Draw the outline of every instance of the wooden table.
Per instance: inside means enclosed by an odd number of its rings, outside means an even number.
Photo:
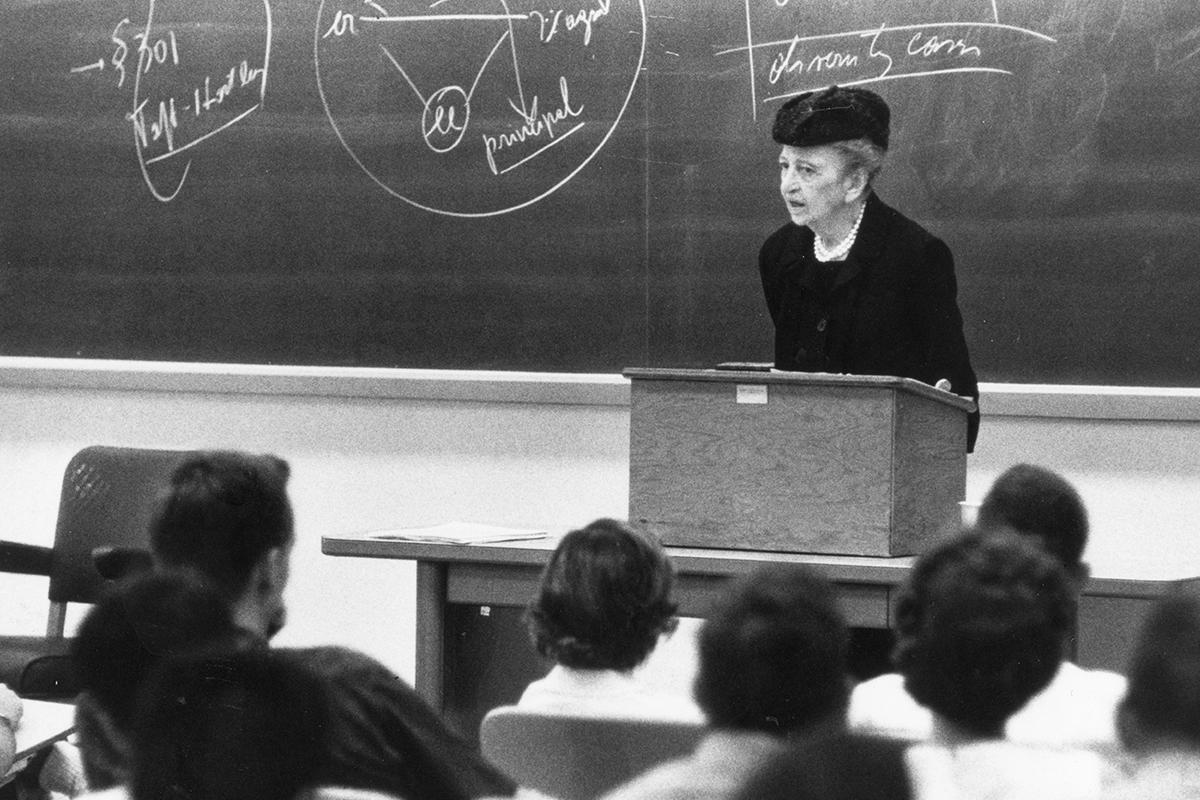
[[[503,670],[495,646],[485,652],[464,653],[462,643],[468,636],[462,626],[472,618],[460,612],[463,608],[510,609],[514,620],[531,597],[556,539],[483,546],[430,544],[349,536],[322,538],[322,553],[335,556],[403,559],[417,562],[417,598],[416,687],[436,708],[445,709],[448,689],[470,671],[477,683],[482,672]],[[819,568],[835,585],[850,625],[864,628],[890,628],[894,603],[913,562],[913,557],[887,558],[792,554],[758,551],[681,548],[667,548],[678,573],[676,596],[682,616],[704,616],[725,581],[767,562],[801,563]],[[1097,564],[1081,599],[1076,641],[1076,660],[1084,666],[1123,670],[1140,621],[1153,600],[1175,585],[1187,583],[1200,585],[1200,578],[1185,565],[1143,565],[1137,568]],[[468,710],[466,728],[470,729],[476,710]]]

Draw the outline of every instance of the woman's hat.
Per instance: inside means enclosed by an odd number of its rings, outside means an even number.
[[[886,150],[888,146],[890,117],[888,105],[878,94],[858,87],[839,87],[835,85],[819,92],[806,92],[791,99],[778,110],[772,129],[772,137],[779,144],[803,147],[864,138]]]

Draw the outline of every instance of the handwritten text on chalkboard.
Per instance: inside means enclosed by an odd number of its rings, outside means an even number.
[[[1010,45],[1017,39],[1031,39],[1052,45],[1057,40],[1040,32],[999,22],[999,9],[993,4],[991,18],[952,20],[937,18],[915,24],[891,24],[884,22],[874,27],[843,31],[798,31],[785,38],[779,38],[779,32],[802,23],[803,5],[785,0],[745,0],[746,24],[746,44],[717,50],[717,56],[740,54],[746,56],[751,74],[751,112],[757,117],[758,106],[833,84],[857,85],[954,73],[1013,74],[1007,61],[1015,51]],[[771,38],[759,42],[755,31],[765,30]]]
[[[242,52],[224,53],[217,62],[202,45],[205,32],[202,25],[190,24],[184,32],[155,20],[155,0],[149,0],[145,20],[135,28],[127,16],[114,25],[110,39],[114,48],[108,58],[70,69],[73,74],[99,73],[111,66],[118,89],[132,83],[131,108],[124,117],[132,126],[136,158],[146,185],[155,198],[166,203],[178,196],[189,176],[191,161],[179,165],[179,157],[205,141],[212,139],[255,112],[261,105],[266,94],[272,34],[272,20],[269,0],[262,0],[261,26],[251,31],[252,44]]]

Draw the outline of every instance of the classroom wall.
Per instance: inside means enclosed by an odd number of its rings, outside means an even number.
[[[52,541],[62,469],[75,450],[96,443],[180,448],[227,447],[276,452],[291,461],[298,534],[290,596],[291,619],[278,641],[283,644],[338,643],[363,649],[411,679],[414,660],[414,568],[408,563],[334,558],[320,554],[321,535],[465,519],[521,526],[538,525],[557,533],[601,515],[624,516],[628,493],[628,389],[621,376],[194,365],[0,358],[0,538],[41,543]],[[969,457],[967,499],[978,500],[997,473],[1019,459],[1058,468],[1077,483],[1092,511],[1095,533],[1090,555],[1101,568],[1154,569],[1156,562],[1195,563],[1200,575],[1200,545],[1190,533],[1200,508],[1200,393],[1194,391],[983,385],[984,420],[976,454]],[[40,632],[45,620],[45,584],[35,578],[4,576],[7,602],[0,605],[0,631]]]

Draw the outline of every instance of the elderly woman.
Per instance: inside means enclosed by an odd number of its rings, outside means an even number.
[[[783,370],[901,376],[950,387],[956,393],[978,400],[977,380],[970,363],[957,302],[953,257],[945,243],[879,200],[872,185],[882,166],[888,148],[890,112],[883,98],[865,89],[833,87],[820,92],[808,92],[790,100],[778,110],[771,135],[780,146],[780,189],[791,220],[768,238],[760,250],[759,265],[766,300],[775,328],[775,368]],[[973,450],[979,419],[977,411],[969,419],[968,451]]]
[[[666,553],[657,541],[614,519],[600,519],[563,536],[545,569],[537,592],[527,611],[528,629],[538,654],[556,661],[548,675],[528,686],[517,705],[527,709],[584,716],[607,716],[702,721],[700,711],[687,696],[666,694],[639,680],[634,671],[646,661],[662,635],[674,631],[676,605],[671,599],[675,573]]]

